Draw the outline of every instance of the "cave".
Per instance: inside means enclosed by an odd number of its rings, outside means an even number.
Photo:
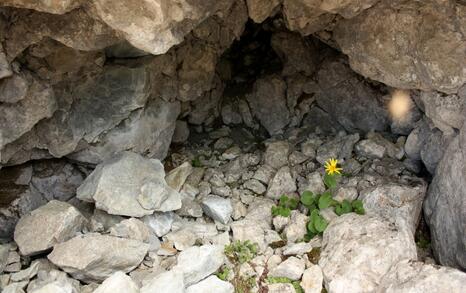
[[[466,287],[466,2],[458,0],[358,0],[238,0],[122,1],[94,0],[42,1],[4,0],[0,5],[0,291],[11,292],[143,292],[406,292],[459,292]]]

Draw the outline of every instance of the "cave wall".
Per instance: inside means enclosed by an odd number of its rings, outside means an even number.
[[[0,7],[0,168],[24,164],[32,160],[62,158],[93,165],[123,150],[130,150],[152,157],[163,159],[166,155],[174,134],[178,142],[186,138],[187,125],[210,128],[218,117],[226,124],[243,123],[254,129],[262,128],[270,135],[277,135],[294,126],[319,126],[321,131],[345,130],[349,132],[389,131],[407,137],[405,150],[407,159],[423,163],[434,179],[426,205],[426,213],[431,229],[447,241],[434,241],[437,257],[444,264],[465,268],[464,232],[447,232],[444,219],[452,218],[449,226],[464,227],[464,207],[465,189],[452,188],[466,176],[464,168],[452,169],[451,160],[466,161],[455,156],[463,147],[457,133],[465,132],[466,100],[466,3],[458,0],[357,0],[235,0],[123,1],[93,0],[43,1],[3,0]],[[270,46],[280,60],[281,69],[255,73],[253,80],[241,79],[231,82],[235,59],[228,58],[229,49],[244,33],[249,18],[251,22],[269,24]],[[391,119],[386,105],[396,89],[408,90],[413,102],[409,117],[402,122]],[[237,83],[237,87],[247,84],[247,90],[223,99]],[[461,206],[463,212],[453,213],[455,207]],[[447,147],[452,141],[461,147]],[[455,169],[459,177],[450,176]]]

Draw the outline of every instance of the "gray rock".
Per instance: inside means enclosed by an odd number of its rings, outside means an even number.
[[[319,194],[325,191],[325,186],[321,175],[320,172],[314,172],[310,174],[309,174],[306,179],[306,184],[300,189],[301,193],[305,191],[310,191],[314,193],[315,194]]]
[[[284,230],[285,235],[288,242],[288,243],[292,243],[298,241],[298,240],[302,240],[307,232],[307,228],[306,227],[309,220],[307,216],[297,211],[292,211],[290,221]]]
[[[141,289],[139,293],[167,292],[180,293],[185,293],[185,284],[184,280],[183,273],[177,270],[173,270],[161,273],[157,275],[153,278],[147,281]]]
[[[426,116],[432,120],[434,125],[444,133],[448,134],[453,132],[453,128],[460,129],[465,120],[466,112],[466,96],[456,95],[446,95],[436,92],[421,92],[420,99],[422,101]]]
[[[300,259],[293,256],[291,256],[283,262],[281,263],[276,267],[271,270],[268,275],[272,277],[284,277],[288,278],[292,280],[300,280],[303,273],[305,269],[305,263],[303,259]]]
[[[177,259],[177,265],[172,269],[182,272],[184,278],[184,282],[186,286],[194,284],[217,271],[225,261],[225,257],[223,253],[223,247],[215,245],[204,245],[197,247],[192,247],[181,252]]]
[[[420,152],[420,156],[429,173],[434,174],[439,161],[440,161],[443,156],[445,151],[449,144],[456,134],[448,135],[443,133],[437,129],[433,129],[429,136],[424,142],[421,148]]]
[[[459,3],[448,6],[452,3],[438,3],[422,1],[414,3],[377,2],[371,9],[367,9],[352,19],[341,19],[333,31],[333,36],[343,53],[349,56],[349,61],[353,69],[364,76],[381,82],[395,88],[416,88],[426,90],[436,90],[448,93],[455,93],[466,82],[466,75],[463,62],[457,63],[452,60],[466,60],[466,54],[463,33],[463,27],[455,27],[454,23],[464,23],[462,13],[451,15],[447,7],[453,7],[463,12],[464,7]],[[412,47],[423,48],[422,52],[412,51]],[[402,33],[404,37],[399,43],[392,40],[399,38]],[[424,33],[419,34],[418,29],[422,24]],[[390,48],[390,50],[380,50],[376,48]],[[445,29],[440,29],[439,24],[443,24]],[[440,52],[452,52],[447,55]]]
[[[317,74],[318,78],[319,92],[315,95],[318,106],[325,110],[329,115],[349,132],[355,132],[384,131],[389,127],[388,114],[383,104],[378,98],[378,93],[367,83],[361,80],[342,59],[329,59],[324,62]]]
[[[77,197],[82,200],[91,202],[95,202],[97,208],[101,209],[111,214],[139,217],[151,214],[155,211],[169,211],[181,208],[181,198],[178,192],[168,186],[164,179],[165,175],[163,165],[157,159],[146,159],[137,154],[129,152],[123,152],[117,156],[99,165],[95,169],[77,190]]]
[[[267,147],[264,156],[264,163],[269,166],[274,167],[272,168],[278,169],[288,164],[288,157],[291,151],[290,148],[291,148],[289,143],[285,141],[278,141],[272,142],[267,144]]]
[[[286,84],[279,76],[272,75],[267,77],[259,78],[254,84],[253,93],[247,97],[253,114],[260,122],[263,127],[267,130],[270,135],[279,134],[283,132],[284,128],[289,122],[290,113],[287,107],[285,98]]]
[[[247,4],[249,16],[253,21],[257,23],[261,23],[272,14],[275,9],[279,6],[280,2],[279,0],[274,0],[270,1],[266,0],[247,0]]]
[[[130,218],[122,221],[110,228],[109,233],[113,236],[131,239],[137,240],[143,242],[148,243],[150,239],[150,231],[148,227],[140,220],[134,218]]]
[[[166,175],[165,179],[168,185],[172,188],[178,192],[180,192],[186,180],[192,172],[193,168],[189,162],[185,162],[173,170],[172,170]]]
[[[230,221],[233,210],[230,199],[226,199],[218,196],[208,196],[202,200],[201,206],[205,214],[212,218],[212,219],[220,222],[226,225]]]
[[[68,203],[54,200],[22,217],[16,227],[14,234],[14,238],[22,255],[31,255],[43,252],[51,248],[57,244],[72,238],[85,227],[86,220],[79,211]]]
[[[383,145],[378,145],[375,141],[368,139],[358,142],[355,146],[355,152],[359,155],[363,156],[364,157],[375,159],[376,158],[381,158],[385,155],[386,149]]]
[[[317,265],[312,265],[312,266],[306,269],[303,274],[300,284],[303,289],[305,293],[320,293],[322,290],[323,276],[322,269]]]
[[[7,78],[5,77],[10,77],[13,73],[11,70],[10,65],[7,60],[3,49],[3,46],[0,46],[0,79]]]
[[[117,271],[129,272],[135,268],[141,263],[148,251],[149,245],[136,240],[120,238],[116,237],[97,234],[87,234],[85,235],[76,237],[63,243],[55,245],[54,250],[48,255],[48,259],[54,264],[75,278],[82,281],[103,280]]]
[[[407,157],[413,160],[421,160],[421,151],[426,141],[430,137],[431,131],[428,124],[425,120],[421,120],[418,125],[408,136],[404,147]]]
[[[266,187],[259,181],[255,179],[251,179],[244,182],[243,186],[248,189],[252,191],[257,194],[262,194],[266,191]]]
[[[303,255],[312,250],[312,244],[307,242],[298,242],[300,243],[289,244],[283,248],[283,255],[287,256],[288,255]]]
[[[427,183],[420,179],[411,178],[408,182],[404,183],[391,182],[361,190],[359,197],[363,202],[366,211],[368,215],[376,215],[381,217],[396,224],[398,229],[407,229],[414,236],[419,221],[423,203],[426,193],[427,187]]]
[[[182,120],[177,120],[172,140],[175,143],[183,143],[187,141],[189,137],[190,131],[188,127],[187,122]]]
[[[285,166],[280,168],[270,182],[266,193],[266,197],[274,199],[278,199],[284,194],[289,194],[295,192],[297,189],[295,179],[293,178],[289,167]]]
[[[319,163],[324,164],[328,160],[332,158],[342,160],[346,160],[351,158],[352,153],[354,145],[359,141],[359,134],[355,134],[340,136],[338,136],[332,140],[329,141],[319,146],[317,150],[317,154],[316,159]]]
[[[113,273],[110,277],[103,281],[103,283],[92,293],[140,293],[139,288],[133,280],[127,275],[120,271],[116,271],[118,272]]]
[[[149,227],[156,236],[161,237],[168,233],[171,229],[174,219],[174,214],[171,212],[161,213],[157,213],[157,212],[152,215],[149,215],[142,218],[143,222]]]
[[[405,230],[398,230],[394,225],[371,216],[362,216],[351,213],[343,215],[332,221],[325,231],[322,245],[323,249],[320,256],[319,265],[322,269],[324,277],[325,287],[331,292],[374,292],[384,276],[394,264],[404,259],[417,259],[416,248],[412,234]]]
[[[18,74],[14,75],[1,81],[0,82],[0,101],[4,103],[16,103],[22,100],[26,97],[29,87],[29,83],[25,76]]]
[[[220,280],[218,277],[214,276],[210,276],[196,284],[190,286],[186,288],[186,293],[232,293],[234,292],[234,288],[232,284],[228,282]]]
[[[5,267],[7,264],[9,252],[9,245],[5,244],[0,244],[0,274],[4,272],[3,271]]]
[[[268,184],[272,178],[274,176],[275,172],[274,168],[268,165],[261,165],[256,171],[253,176],[253,179],[255,179],[260,181],[265,184]]]
[[[445,151],[445,154],[439,164],[432,182],[429,187],[428,194],[424,204],[424,214],[431,231],[432,243],[435,257],[441,264],[462,269],[466,269],[465,234],[464,228],[466,225],[466,201],[464,200],[466,196],[466,182],[464,179],[466,175],[466,155],[464,151],[466,147],[466,125],[463,125],[459,135],[453,140]]]
[[[422,263],[422,262],[403,260],[392,267],[389,272],[385,275],[376,291],[389,293],[396,292],[410,292],[415,293],[428,292],[455,292],[459,293],[463,291],[466,285],[466,273],[447,267],[441,267]]]

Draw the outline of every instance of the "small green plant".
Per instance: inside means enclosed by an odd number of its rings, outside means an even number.
[[[292,280],[286,277],[267,277],[267,283],[271,284],[282,283],[288,283],[292,285],[297,293],[304,293],[304,291],[302,287],[300,286],[300,282],[298,281]]]
[[[286,217],[290,216],[291,212],[291,210],[296,209],[298,206],[299,202],[296,198],[291,198],[285,195],[282,195],[279,200],[279,202],[277,206],[273,206],[272,209],[272,215],[275,216],[281,216]]]
[[[248,240],[243,242],[239,241],[236,241],[229,245],[225,246],[224,251],[226,256],[235,264],[242,264],[247,262],[251,260],[256,256],[258,251],[258,247],[257,243],[253,243]]]
[[[194,157],[196,158],[192,159],[191,163],[193,167],[202,167],[202,164],[199,158],[200,157]]]
[[[216,276],[220,279],[224,281],[227,281],[230,275],[231,271],[227,266],[222,266],[222,267],[216,274]]]

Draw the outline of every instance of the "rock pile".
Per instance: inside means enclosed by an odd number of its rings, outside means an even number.
[[[15,241],[0,246],[0,285],[4,292],[224,292],[231,293],[242,288],[252,292],[296,292],[299,286],[305,292],[320,292],[324,287],[330,292],[390,292],[403,289],[421,293],[428,286],[447,287],[453,292],[460,291],[466,284],[466,274],[450,268],[436,268],[433,259],[423,256],[419,262],[418,253],[426,254],[413,240],[427,188],[426,183],[418,177],[401,161],[403,145],[393,143],[390,138],[373,132],[363,138],[343,132],[330,136],[313,132],[304,127],[267,140],[263,144],[252,141],[246,136],[225,142],[238,129],[225,127],[211,132],[199,141],[189,142],[176,152],[172,153],[166,163],[174,167],[166,174],[160,161],[126,151],[98,165],[77,188],[77,199],[68,202],[53,200],[21,217],[15,229]],[[331,157],[339,159],[347,176],[342,177],[334,195],[337,200],[362,200],[367,215],[347,214],[339,217],[330,210],[321,213],[330,222],[323,235],[314,237],[310,242],[304,242],[309,218],[304,207],[293,210],[289,216],[272,216],[271,209],[283,193],[297,199],[304,190],[321,192],[325,190],[322,162]],[[231,255],[231,245],[243,248],[238,259]],[[89,211],[81,200],[92,202],[95,208]],[[243,255],[245,249],[250,249],[249,256]]]

